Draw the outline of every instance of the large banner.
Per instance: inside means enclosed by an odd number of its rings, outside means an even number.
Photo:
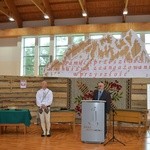
[[[55,77],[60,77],[83,78],[135,78],[139,77],[146,78],[150,78],[150,58],[145,49],[145,45],[132,29],[126,33],[126,35],[121,39],[115,39],[110,33],[106,34],[103,38],[94,40],[95,39],[89,39],[77,45],[74,45],[68,49],[64,56],[62,61],[55,60],[47,65],[44,70],[44,76]]]

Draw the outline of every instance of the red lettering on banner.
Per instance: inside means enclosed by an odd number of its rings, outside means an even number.
[[[94,67],[94,70],[97,70],[97,67]]]
[[[88,74],[86,73],[83,75],[86,76]]]
[[[104,64],[107,64],[107,60],[104,60]]]
[[[84,76],[83,75],[83,73],[80,73],[80,77]]]
[[[109,74],[110,77],[112,72],[112,70]]]
[[[78,74],[77,73],[73,73],[73,76],[77,76]]]
[[[86,67],[86,70],[89,71],[89,67]]]
[[[116,64],[116,60],[114,60],[114,64]]]
[[[116,66],[114,66],[113,69],[114,71],[116,68]]]
[[[128,63],[132,63],[132,59],[126,60],[128,61]]]
[[[112,69],[112,65],[111,67],[110,65],[108,69]]]
[[[107,74],[107,73],[105,73],[104,75],[106,78]]]
[[[131,68],[131,66],[128,66],[129,71]]]
[[[79,65],[81,66],[83,62],[84,61],[79,61]]]
[[[96,62],[98,61],[94,60],[94,66],[98,63]]]
[[[53,71],[49,74],[51,74],[51,76],[56,76],[61,73],[59,72]]]
[[[72,64],[74,65],[78,65],[78,63],[80,62],[76,61]]]
[[[124,65],[123,68],[124,69],[126,70],[126,68],[127,70],[126,65]]]
[[[122,63],[122,59],[121,61],[120,59],[118,63],[121,64]]]
[[[69,61],[66,61],[62,64],[66,65],[69,64]]]
[[[102,66],[99,66],[98,70],[102,70]]]
[[[119,74],[119,76],[122,76],[122,70]]]
[[[66,67],[66,71],[69,71],[69,67]]]
[[[113,60],[109,60],[109,64],[113,62]]]
[[[69,65],[72,65],[73,64],[71,60],[69,63]]]
[[[103,69],[106,70],[106,66],[105,65]]]
[[[64,65],[63,67],[62,65],[62,71],[66,70],[65,69]]]
[[[77,66],[75,71],[79,71],[79,66],[78,68]]]
[[[99,60],[99,64],[103,63],[101,62],[103,61]]]
[[[97,76],[97,73],[94,73],[95,77]]]
[[[121,68],[121,66],[118,66],[119,71]]]
[[[117,76],[117,73],[114,73],[114,76]]]
[[[73,68],[72,66],[71,71],[74,71],[74,67]]]

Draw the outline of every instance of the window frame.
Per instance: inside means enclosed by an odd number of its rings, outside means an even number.
[[[40,74],[41,67],[45,67],[45,65],[40,65],[40,58],[45,57],[49,58],[50,61],[50,51],[51,49],[50,44],[51,46],[50,40],[50,36],[46,35],[48,36],[34,36],[22,37],[22,46],[21,61],[21,72],[20,74],[24,76],[42,76],[41,72]],[[25,39],[31,39],[29,38],[34,38],[35,40],[35,45],[33,46],[25,46]],[[40,38],[44,38],[45,37],[49,37],[49,45],[47,46],[40,45]],[[31,56],[26,56],[25,53],[25,48],[32,48],[30,47],[34,48],[34,54]],[[26,57],[34,57],[34,58],[33,62],[34,61],[33,65],[26,65],[24,62]],[[47,55],[40,55],[40,51],[42,47],[49,47],[49,54]],[[29,67],[33,67],[33,73],[31,74],[27,74],[25,70],[25,69]]]

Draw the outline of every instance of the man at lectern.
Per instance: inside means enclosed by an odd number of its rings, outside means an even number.
[[[107,117],[106,113],[110,113],[109,112],[111,108],[111,96],[109,92],[104,89],[104,83],[103,82],[99,82],[98,85],[98,89],[94,91],[93,100],[102,100],[106,101],[105,106],[105,136],[107,132],[107,123],[106,125],[107,121],[106,115]]]

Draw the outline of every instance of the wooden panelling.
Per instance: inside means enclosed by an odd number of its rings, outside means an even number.
[[[133,77],[132,82],[134,84],[139,84],[140,85],[150,83],[150,78],[136,78],[134,79]]]
[[[135,31],[150,31],[150,23],[114,23],[112,24],[93,24],[83,25],[65,26],[58,26],[42,27],[30,28],[26,28],[10,29],[0,30],[0,38],[13,37],[27,36],[34,35],[47,35],[64,34],[78,34],[89,33],[106,32],[126,32],[131,29],[132,29]]]
[[[37,113],[36,98],[36,93],[41,87],[41,83],[44,79],[45,80],[48,82],[48,88],[52,90],[53,94],[54,97],[53,102],[51,107],[54,109],[55,108],[60,108],[58,109],[65,108],[65,109],[69,108],[69,101],[70,97],[69,93],[70,85],[70,80],[68,79],[62,78],[53,78],[33,77],[29,77],[11,76],[0,76],[0,107],[6,107],[11,108],[11,107],[28,109],[30,110],[33,118],[36,118]],[[20,81],[22,80],[26,80],[27,84],[27,87],[25,88],[20,88]]]
[[[145,94],[132,94],[131,97],[132,100],[147,100],[147,95]]]
[[[147,99],[147,95],[145,94],[132,94],[131,97],[132,100],[146,100]]]
[[[143,109],[143,107],[144,109],[147,104],[147,101],[141,100],[132,100],[132,106]]]
[[[133,82],[132,89],[135,90],[146,90],[147,89],[147,85],[146,84],[142,84],[138,85],[140,84],[134,84]]]
[[[146,89],[135,89],[137,90],[133,89],[132,88],[132,93],[134,93],[145,94],[146,96],[147,92]]]
[[[131,108],[134,109],[147,109],[147,84],[150,84],[150,78],[134,78],[132,79],[131,90]]]

